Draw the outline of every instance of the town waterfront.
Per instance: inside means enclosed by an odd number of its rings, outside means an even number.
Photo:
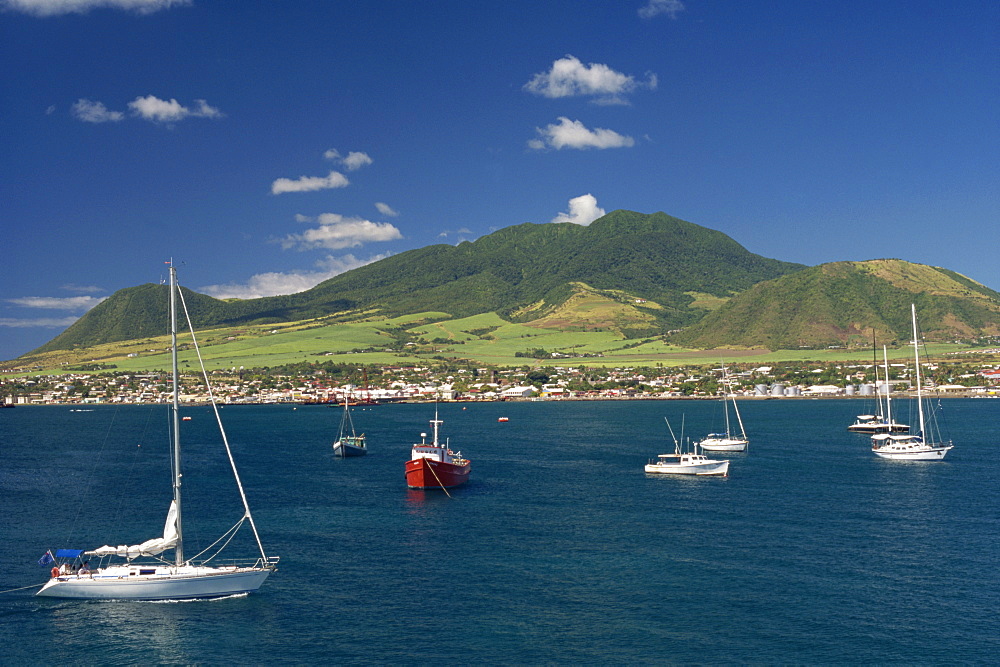
[[[402,466],[433,415],[434,404],[383,405],[354,411],[355,426],[367,435],[371,452],[364,458],[335,460],[330,446],[341,415],[337,408],[292,405],[228,406],[221,409],[262,538],[281,566],[256,594],[240,598],[179,603],[75,602],[34,598],[34,589],[0,594],[0,662],[7,664],[133,663],[533,664],[986,662],[996,654],[995,611],[999,602],[1000,524],[1000,399],[943,399],[942,423],[956,446],[943,463],[880,460],[870,452],[868,438],[847,432],[861,401],[781,400],[740,402],[752,447],[747,454],[732,454],[729,478],[656,478],[641,471],[649,458],[672,449],[664,419],[693,439],[719,428],[720,401],[614,401],[441,404],[442,436],[473,461],[471,481],[450,494],[407,490]],[[48,548],[85,548],[156,536],[170,496],[166,459],[165,406],[25,406],[0,411],[0,510],[3,520],[2,591],[44,582],[48,571],[35,562]],[[185,409],[186,533],[197,543],[199,525],[215,522],[233,496],[226,463],[203,448],[214,441],[209,407]],[[224,491],[216,503],[202,503],[217,483]]]

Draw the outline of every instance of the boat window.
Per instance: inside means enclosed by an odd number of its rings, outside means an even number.
[[[155,574],[155,569],[140,569],[139,571],[139,575],[151,575]]]

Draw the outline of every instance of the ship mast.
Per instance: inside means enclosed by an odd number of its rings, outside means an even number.
[[[176,529],[177,537],[175,549],[175,563],[178,567],[184,564],[183,542],[182,537],[181,488],[181,468],[179,398],[179,384],[177,330],[177,312],[176,299],[177,285],[176,270],[171,261],[169,272],[170,278],[170,308],[171,330],[172,370],[172,383],[173,463],[173,498],[176,514]]]

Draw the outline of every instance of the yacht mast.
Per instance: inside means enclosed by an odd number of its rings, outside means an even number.
[[[919,355],[919,346],[915,308],[915,304],[911,304],[911,308],[913,335],[914,354],[915,358],[917,398],[920,426],[920,436],[922,441],[926,442],[925,437],[924,412],[923,407]]]
[[[179,394],[179,379],[177,345],[177,312],[176,299],[177,285],[176,270],[171,261],[169,270],[170,278],[170,308],[171,330],[172,370],[172,388],[173,456],[173,497],[176,513],[176,527],[177,539],[175,549],[175,563],[178,567],[184,564],[183,542],[182,537],[181,488],[181,472]]]
[[[885,381],[886,407],[886,422],[888,426],[888,433],[893,434],[893,424],[891,410],[891,386],[889,383],[889,369],[887,355],[887,347],[883,344],[884,359]]]

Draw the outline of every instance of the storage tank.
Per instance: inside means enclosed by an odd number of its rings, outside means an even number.
[[[850,396],[854,396],[857,390],[856,386],[852,384],[848,384],[845,388],[845,395]]]
[[[785,385],[779,383],[775,383],[771,388],[770,392],[771,396],[785,396]]]
[[[754,396],[764,396],[768,395],[768,386],[765,384],[756,384],[754,390]]]

